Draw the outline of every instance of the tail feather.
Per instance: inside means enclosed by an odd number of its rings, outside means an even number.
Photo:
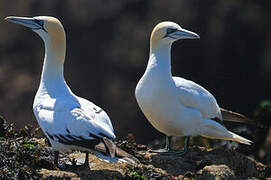
[[[205,119],[202,123],[200,128],[201,134],[200,134],[201,136],[213,139],[219,139],[236,141],[236,142],[244,144],[251,145],[253,142],[232,132],[227,130],[224,126],[215,121],[207,119]]]
[[[252,141],[238,135],[230,131],[228,131],[232,136],[230,140],[236,141],[236,142],[248,145],[251,145],[253,142]]]
[[[113,141],[105,137],[104,136],[103,140],[106,147],[111,157],[115,157],[116,150],[116,146]]]
[[[245,116],[246,115],[241,114],[228,110],[221,108],[220,109],[222,116],[223,120],[232,122],[236,122],[250,124],[255,124],[257,123]]]
[[[130,159],[136,162],[137,163],[139,163],[139,160],[137,158],[123,150],[118,147],[116,149],[116,154],[118,157]]]
[[[134,162],[133,161],[138,164],[139,160],[130,154],[121,149],[114,144],[113,141],[107,138],[103,138],[103,141],[102,141],[94,147],[96,151],[101,153],[105,155],[110,155],[111,158],[114,158],[115,156],[121,158],[123,158],[129,161],[129,159],[131,159],[130,162]]]

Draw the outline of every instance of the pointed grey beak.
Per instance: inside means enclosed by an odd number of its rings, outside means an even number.
[[[43,24],[44,26],[44,24],[43,20],[39,20],[34,18],[22,17],[9,16],[4,19],[6,20],[13,23],[19,24],[32,29],[35,30],[44,29]]]
[[[171,34],[170,33],[170,37],[172,37],[176,39],[200,39],[200,36],[197,34],[191,31],[184,29],[178,29],[177,31]]]

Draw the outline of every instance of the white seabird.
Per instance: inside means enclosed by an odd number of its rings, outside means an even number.
[[[135,160],[135,158],[127,153],[116,147],[113,141],[116,137],[109,117],[102,109],[91,102],[75,95],[70,89],[66,83],[63,74],[63,66],[65,58],[66,48],[66,38],[64,29],[60,21],[53,17],[43,16],[39,16],[31,18],[23,17],[15,17],[11,16],[6,18],[8,21],[22,25],[32,29],[35,32],[43,39],[45,46],[45,55],[41,78],[40,84],[33,103],[33,110],[36,118],[41,128],[48,138],[55,153],[55,164],[62,169],[65,166],[58,163],[58,155],[59,151],[66,152],[73,150],[80,150],[86,153],[86,158],[83,167],[88,167],[88,152],[97,151],[108,154],[112,157],[116,156],[121,157],[127,157]]]
[[[167,153],[170,149],[169,141],[168,137],[175,136],[186,136],[184,152],[178,152],[178,154],[183,154],[187,152],[187,148],[190,136],[195,136],[200,135],[208,138],[230,140],[249,145],[253,142],[227,130],[220,122],[223,120],[220,109],[213,95],[201,86],[192,81],[177,77],[172,77],[171,68],[171,47],[172,43],[180,39],[199,39],[199,35],[193,32],[181,28],[178,24],[171,22],[162,22],[155,26],[151,34],[150,41],[150,53],[147,67],[144,74],[141,78],[136,87],[135,93],[138,104],[144,114],[151,124],[159,131],[166,134],[166,148],[163,150],[159,150],[156,152],[163,152]],[[229,111],[223,109],[223,112],[230,115]],[[236,119],[232,121],[237,121]]]

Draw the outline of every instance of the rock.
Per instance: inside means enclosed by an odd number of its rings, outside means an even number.
[[[0,130],[1,134],[0,141],[0,179],[81,179],[110,180],[132,179],[139,180],[171,180],[184,179],[188,180],[197,179],[265,179],[271,177],[271,170],[270,166],[265,165],[257,161],[250,157],[236,151],[231,151],[221,148],[208,150],[197,146],[191,147],[188,153],[183,156],[165,156],[148,151],[148,147],[144,145],[139,145],[130,137],[133,140],[124,141],[120,141],[119,146],[139,159],[141,163],[135,164],[121,162],[111,163],[104,161],[92,154],[89,155],[89,168],[81,170],[77,169],[72,169],[68,171],[61,171],[54,166],[53,162],[54,158],[53,153],[45,138],[34,137],[29,133],[21,133],[25,131],[16,131],[11,124],[6,123],[0,119]],[[60,153],[60,161],[66,163],[70,163],[73,158],[84,158],[84,154],[77,152],[69,154]]]
[[[226,165],[209,165],[211,166],[206,166],[201,170],[200,174],[199,179],[203,179],[218,180],[231,180],[236,179],[235,173]]]

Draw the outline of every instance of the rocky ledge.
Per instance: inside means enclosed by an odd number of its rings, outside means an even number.
[[[190,152],[181,157],[175,156],[163,156],[155,153],[151,153],[145,145],[139,145],[130,139],[117,142],[120,147],[138,158],[140,163],[136,164],[124,163],[125,162],[110,163],[102,160],[90,154],[89,159],[89,163],[90,169],[72,169],[68,171],[62,171],[53,165],[53,154],[45,138],[38,138],[33,135],[33,130],[29,127],[19,131],[16,131],[11,124],[8,124],[0,117],[0,179],[89,179],[102,180],[107,179],[111,180],[128,179],[146,180],[151,179],[171,180],[178,179],[263,179],[271,177],[271,168],[257,161],[250,157],[236,151],[230,151],[225,148],[209,149],[197,146],[190,148]],[[71,162],[73,158],[79,158],[85,155],[79,152],[75,152],[71,154],[61,154],[61,160],[67,163]]]

